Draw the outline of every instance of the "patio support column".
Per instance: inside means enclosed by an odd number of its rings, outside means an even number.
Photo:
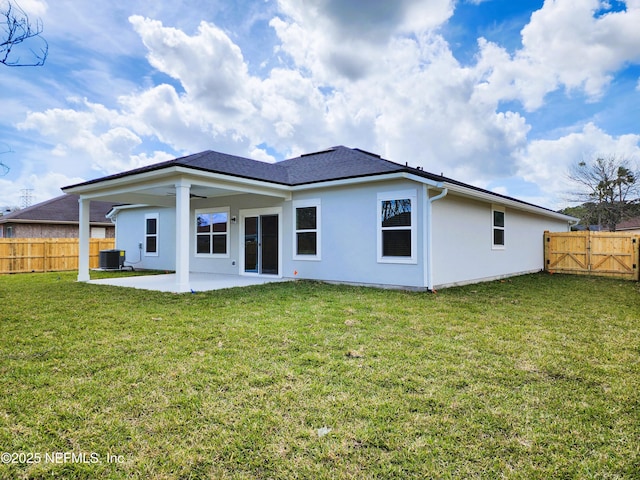
[[[190,292],[189,276],[190,264],[189,266],[190,246],[189,242],[190,230],[190,224],[189,220],[190,212],[190,190],[191,184],[181,179],[175,186],[176,192],[176,243],[175,259],[176,277],[176,292]]]
[[[81,282],[90,281],[89,268],[90,242],[90,200],[80,197],[79,202],[79,239],[78,274],[77,280]]]

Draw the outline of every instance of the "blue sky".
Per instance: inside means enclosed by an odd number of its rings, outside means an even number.
[[[62,186],[208,149],[271,162],[337,145],[362,148],[399,163],[406,163],[553,209],[569,205],[566,173],[570,165],[600,155],[618,155],[638,166],[640,150],[640,1],[558,0],[554,1],[504,0],[305,0],[208,1],[202,0],[88,2],[77,0],[18,0],[31,19],[41,18],[50,52],[45,67],[11,68],[1,65],[0,161],[11,168],[0,180],[0,206],[20,205],[21,189],[32,189],[35,202],[59,195]]]

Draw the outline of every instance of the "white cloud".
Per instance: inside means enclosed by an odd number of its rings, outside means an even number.
[[[46,14],[48,9],[48,5],[46,1],[36,0],[20,0],[18,3],[20,8],[27,14],[32,23],[35,23],[38,17],[41,17]],[[3,12],[8,0],[3,0],[0,4],[3,8]],[[17,2],[13,2],[14,6]]]
[[[621,158],[625,158],[640,165],[640,135],[628,135],[612,136],[591,123],[584,126],[581,130],[554,140],[535,140],[530,143],[520,159],[518,173],[525,180],[536,184],[548,194],[556,197],[556,203],[569,198],[569,193],[576,189],[567,178],[570,166],[584,160],[589,162],[599,155],[615,155]]]
[[[175,28],[164,27],[161,22],[133,15],[129,20],[149,50],[148,59],[152,66],[180,81],[192,101],[196,101],[215,111],[252,113],[253,108],[247,90],[249,83],[248,70],[239,47],[233,43],[225,33],[214,25],[204,22],[200,24],[196,35],[190,36]]]
[[[490,101],[477,96],[478,69],[461,68],[443,37],[430,31],[451,16],[451,2],[444,0],[432,2],[427,9],[422,2],[405,1],[392,5],[382,2],[356,23],[360,30],[358,40],[345,46],[355,9],[337,2],[314,2],[303,9],[284,0],[279,3],[287,17],[271,22],[294,64],[273,69],[264,80],[250,75],[241,51],[221,29],[203,21],[194,36],[137,15],[129,18],[148,50],[148,61],[157,69],[177,80],[185,91],[179,93],[174,86],[163,84],[119,98],[119,111],[85,101],[85,111],[55,109],[30,115],[20,127],[36,129],[56,141],[55,154],[80,158],[109,173],[135,167],[149,159],[133,155],[145,138],[156,138],[180,153],[211,148],[246,155],[252,152],[264,158],[257,146],[265,143],[285,154],[292,155],[341,143],[377,151],[391,159],[453,174],[459,173],[476,181],[513,172],[514,155],[525,147],[529,128],[524,118],[514,112],[496,113],[497,99]],[[351,63],[352,58],[360,57],[364,67]],[[324,95],[320,87],[329,88]]]
[[[477,95],[486,101],[519,100],[527,110],[535,110],[542,105],[546,94],[562,86],[568,91],[580,91],[594,101],[600,98],[612,79],[612,74],[627,63],[640,61],[640,3],[636,0],[626,2],[626,10],[594,16],[594,12],[606,5],[597,0],[575,0],[570,2],[546,1],[541,9],[532,14],[530,22],[522,30],[522,48],[511,57],[504,48],[483,39],[478,40],[480,52],[477,68],[485,76],[477,89]]]
[[[24,189],[31,190],[32,204],[39,203],[48,199],[62,195],[61,187],[81,182],[83,179],[79,177],[70,177],[58,172],[49,171],[41,174],[30,174],[19,176],[18,178],[11,180],[0,178],[0,190],[2,193],[2,199],[0,199],[0,206],[20,207]]]
[[[165,159],[171,155],[158,152],[152,156],[136,154],[136,148],[142,144],[142,140],[127,124],[129,119],[118,112],[108,109],[101,105],[84,101],[76,101],[85,109],[81,110],[65,109],[51,109],[44,112],[35,112],[28,115],[24,122],[17,125],[20,130],[37,130],[42,136],[54,139],[55,144],[51,153],[61,161],[53,157],[52,161],[59,164],[62,160],[73,163],[76,172],[87,174],[91,169],[105,173],[113,173],[155,162],[157,158]]]
[[[379,49],[385,47],[397,34],[419,33],[433,30],[445,23],[453,13],[453,2],[449,0],[435,0],[428,2],[417,0],[402,0],[391,2],[385,0],[365,1],[318,0],[302,3],[290,0],[279,0],[278,5],[285,18],[275,18],[271,23],[282,43],[280,49],[291,57],[299,68],[308,69],[319,82],[336,83],[336,76],[351,81],[367,76],[382,66],[379,61]]]

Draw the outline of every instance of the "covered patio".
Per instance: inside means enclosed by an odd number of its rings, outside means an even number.
[[[268,175],[279,175],[281,171],[263,173],[264,180],[253,178],[246,173],[261,169],[268,164],[212,152],[198,154],[106,177],[63,188],[65,192],[79,195],[79,258],[78,281],[126,286],[162,291],[181,292],[200,291],[263,283],[280,280],[276,278],[244,278],[232,275],[201,275],[190,271],[194,237],[191,233],[194,209],[214,203],[216,197],[249,195],[257,198],[284,201],[291,199],[290,187],[271,179]],[[90,236],[89,213],[92,200],[112,202],[123,208],[159,207],[175,209],[175,238],[169,243],[173,259],[171,268],[176,273],[155,278],[143,277],[90,281],[89,268],[89,240]],[[212,156],[219,160],[218,171],[208,170],[208,156]],[[238,169],[246,174],[237,174]]]
[[[271,278],[263,276],[259,277],[204,273],[196,273],[190,272],[189,277],[190,290],[192,293],[264,284],[269,283],[290,281],[293,279],[287,278],[279,278],[275,277]],[[126,277],[89,280],[89,284],[107,285],[140,289],[155,291],[179,293],[183,291],[176,285],[176,274],[161,274],[157,275],[128,276]]]

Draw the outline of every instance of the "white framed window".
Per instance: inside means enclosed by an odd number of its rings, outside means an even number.
[[[196,210],[195,220],[196,236],[196,243],[195,248],[196,256],[205,257],[210,257],[229,258],[229,228],[230,210],[228,206],[222,208],[213,208]]]
[[[377,240],[378,262],[383,263],[417,263],[417,194],[415,190],[379,193],[377,197]]]
[[[297,260],[321,260],[321,231],[320,227],[321,219],[321,214],[320,199],[312,199],[308,200],[293,201],[294,219],[294,237],[293,239],[294,251],[293,259]]]
[[[505,208],[500,206],[492,205],[492,249],[497,250],[501,250],[505,248]]]
[[[106,237],[106,228],[104,227],[91,227],[90,232],[90,237],[92,238],[105,239]]]
[[[159,246],[159,217],[158,213],[150,213],[145,215],[145,256],[158,256]]]

